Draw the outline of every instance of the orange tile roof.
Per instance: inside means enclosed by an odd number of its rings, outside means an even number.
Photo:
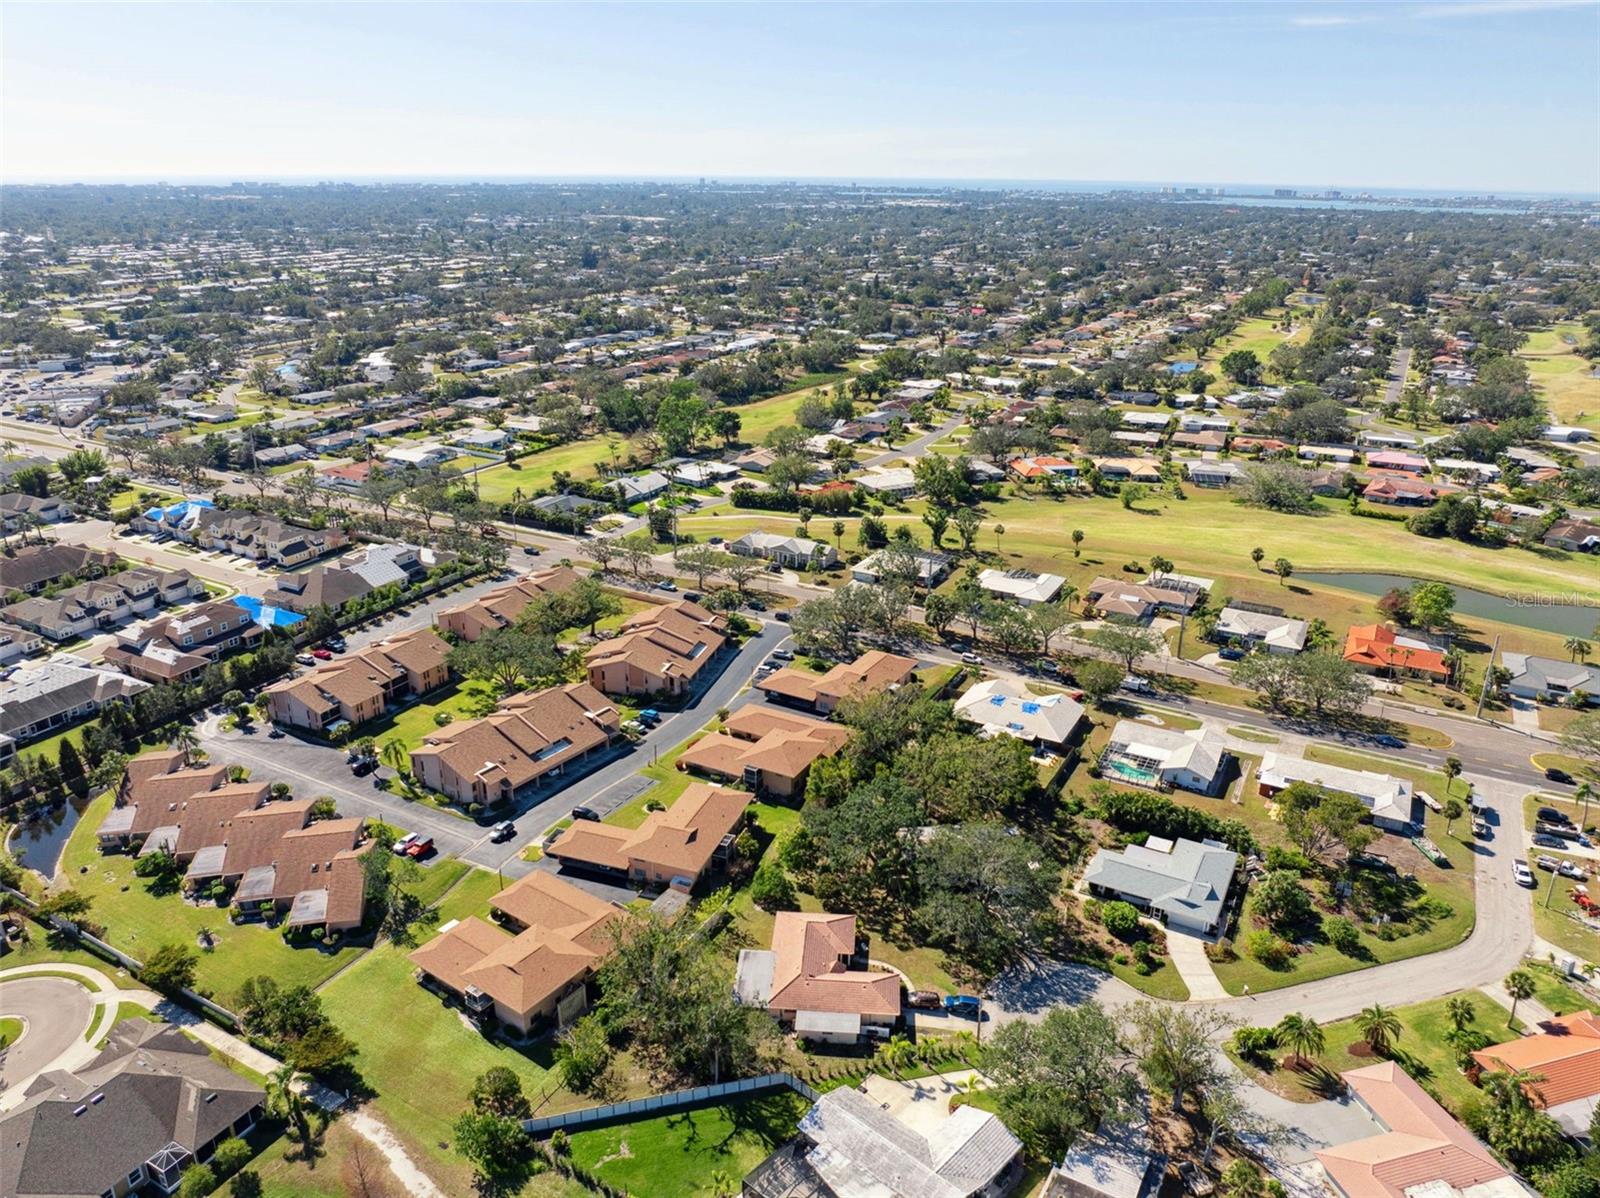
[[[1460,1190],[1510,1175],[1477,1139],[1454,1119],[1394,1062],[1386,1062],[1341,1074],[1362,1103],[1388,1130],[1383,1133],[1315,1152],[1318,1159],[1342,1193],[1363,1198],[1404,1198],[1408,1188],[1441,1180]]]
[[[1447,676],[1449,671],[1442,654],[1434,650],[1416,649],[1397,644],[1395,632],[1382,624],[1366,626],[1352,626],[1349,630],[1343,655],[1344,659],[1357,664],[1378,668],[1396,667]]]
[[[778,911],[773,932],[774,976],[768,1007],[782,1011],[810,1011],[889,1016],[898,1015],[901,1008],[899,975],[886,972],[851,970],[839,961],[855,953],[855,915]]]
[[[490,716],[450,725],[424,735],[423,744],[411,753],[413,761],[433,758],[460,779],[480,778],[492,790],[497,792],[503,779],[513,790],[593,749],[604,746],[620,730],[621,714],[600,692],[584,682],[515,695],[503,701],[498,711]]]
[[[1541,1023],[1542,1032],[1474,1052],[1472,1057],[1487,1070],[1525,1071],[1544,1076],[1544,1080],[1530,1087],[1530,1095],[1540,1106],[1555,1106],[1600,1094],[1600,1018],[1591,1012],[1583,1012]]]
[[[752,797],[749,793],[698,783],[690,785],[669,809],[650,813],[636,830],[581,820],[568,827],[547,852],[551,857],[582,862],[625,871],[639,864],[672,874],[697,878],[706,868],[723,837],[735,829]]]

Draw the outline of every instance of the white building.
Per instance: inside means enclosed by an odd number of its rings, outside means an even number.
[[[979,586],[988,593],[1011,600],[1025,606],[1051,602],[1059,593],[1067,580],[1062,576],[1019,569],[1002,571],[990,568],[983,570],[978,578]]]
[[[1110,780],[1131,782],[1148,786],[1154,782],[1207,795],[1216,793],[1223,784],[1228,753],[1223,738],[1204,729],[1191,730],[1169,729],[1135,720],[1120,720],[1114,727],[1101,760],[1101,770]]]
[[[407,443],[395,446],[385,451],[383,457],[385,461],[399,466],[425,469],[440,465],[453,459],[456,455],[455,450],[438,443],[422,442],[424,443]]]
[[[924,588],[930,588],[938,584],[949,570],[951,559],[949,555],[933,550],[916,549],[910,555],[914,561],[917,575],[917,585]],[[870,585],[878,582],[883,574],[885,551],[879,551],[864,559],[851,568],[852,579],[856,582]]]
[[[1308,629],[1306,621],[1283,616],[1245,610],[1229,606],[1220,611],[1215,627],[1214,639],[1243,642],[1253,647],[1259,646],[1270,652],[1282,654],[1300,653],[1304,648]]]
[[[870,472],[853,481],[857,486],[871,493],[899,498],[909,497],[916,492],[917,486],[913,470],[903,467]]]
[[[1083,706],[1065,694],[1035,695],[1021,682],[1013,679],[999,678],[971,686],[957,701],[955,707],[956,714],[979,726],[988,736],[1006,735],[1054,749],[1061,749],[1070,742],[1084,715]]]
[[[1414,793],[1410,781],[1378,773],[1344,768],[1268,752],[1263,757],[1257,776],[1259,793],[1269,799],[1296,782],[1311,784],[1324,790],[1356,797],[1371,812],[1375,826],[1397,832],[1408,832],[1413,825]]]

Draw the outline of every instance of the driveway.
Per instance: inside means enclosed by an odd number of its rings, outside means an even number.
[[[21,1019],[25,1025],[21,1037],[0,1055],[0,1090],[14,1086],[53,1066],[57,1060],[80,1043],[95,1014],[95,998],[85,987],[71,980],[55,977],[21,977],[0,982],[0,1015]]]
[[[1202,938],[1168,928],[1166,934],[1167,954],[1189,990],[1191,999],[1196,1001],[1228,998],[1227,992],[1217,978],[1206,953],[1207,942]]]

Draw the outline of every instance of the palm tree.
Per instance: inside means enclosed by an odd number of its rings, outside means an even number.
[[[1251,552],[1250,556],[1253,563],[1258,570],[1265,556],[1265,550],[1259,547],[1255,547]]]
[[[1309,1063],[1309,1058],[1321,1053],[1325,1047],[1325,1035],[1314,1018],[1295,1012],[1284,1016],[1275,1029],[1277,1039],[1294,1054],[1289,1066],[1297,1068]]]
[[[1081,545],[1086,535],[1083,529],[1074,529],[1071,534],[1071,538],[1074,546],[1074,558],[1078,557],[1081,552]]]
[[[1357,1029],[1371,1050],[1377,1055],[1386,1056],[1403,1032],[1403,1026],[1398,1016],[1379,1003],[1362,1010],[1355,1020]]]
[[[1508,974],[1503,983],[1506,990],[1513,1000],[1510,1016],[1508,1020],[1508,1028],[1514,1024],[1517,1006],[1521,1000],[1530,998],[1535,994],[1537,987],[1533,975],[1525,970],[1518,969]]]
[[[1592,648],[1589,642],[1574,636],[1566,639],[1563,646],[1569,653],[1570,660],[1575,661],[1586,660],[1590,653]]]
[[[409,753],[403,741],[398,738],[393,738],[383,743],[380,752],[380,759],[398,774],[407,775],[410,762]]]
[[[889,1069],[898,1080],[901,1067],[910,1061],[915,1051],[914,1045],[902,1035],[895,1035],[877,1051],[878,1060],[882,1066]]]
[[[199,751],[199,741],[191,725],[183,724],[176,727],[172,733],[169,745],[172,749],[182,752],[186,766],[193,763]]]
[[[1452,1025],[1453,1030],[1458,1034],[1464,1031],[1476,1018],[1476,1009],[1472,1001],[1463,995],[1457,995],[1448,1000],[1446,1006],[1446,1014]]]
[[[267,1080],[267,1109],[290,1125],[304,1144],[309,1144],[311,1137],[311,1126],[307,1115],[304,1088],[308,1079],[290,1064],[285,1064],[270,1074]]]
[[[739,1193],[739,1184],[734,1181],[730,1173],[722,1168],[712,1172],[709,1179],[709,1183],[715,1198],[728,1198]]]
[[[1583,809],[1579,823],[1580,828],[1587,827],[1588,806],[1593,794],[1593,789],[1589,783],[1585,782],[1579,785],[1574,795],[1574,799],[1583,803]]]
[[[1465,809],[1460,800],[1453,798],[1447,798],[1442,805],[1442,813],[1447,820],[1446,835],[1450,835],[1452,825],[1455,819],[1459,818],[1465,813]]]
[[[1001,548],[1001,539],[1005,533],[1005,528],[1003,524],[997,523],[993,528],[996,541],[996,551],[999,555]]]

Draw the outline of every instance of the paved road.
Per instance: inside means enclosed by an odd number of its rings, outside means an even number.
[[[95,1013],[95,1003],[90,993],[72,980],[50,977],[4,979],[0,984],[0,1015],[22,1019],[26,1025],[22,1036],[0,1055],[0,1090],[14,1086],[53,1066],[57,1059],[80,1042]]]
[[[1402,399],[1411,361],[1414,351],[1412,347],[1406,345],[1392,358],[1384,395],[1385,404],[1399,405]]]
[[[913,460],[920,457],[932,445],[948,436],[969,419],[964,409],[930,431],[896,448],[867,459],[863,464],[863,468],[871,470],[905,460]]]

